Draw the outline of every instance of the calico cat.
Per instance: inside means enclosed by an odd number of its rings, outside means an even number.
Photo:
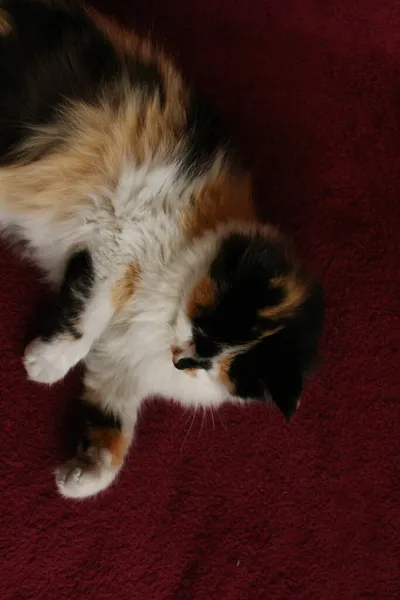
[[[169,59],[148,41],[130,33],[89,7],[69,2],[45,0],[3,0],[0,5],[0,221],[3,232],[25,242],[26,253],[45,271],[59,298],[41,333],[26,349],[24,363],[29,379],[49,385],[61,379],[78,361],[85,361],[84,392],[81,400],[82,435],[75,457],[56,471],[57,488],[65,497],[84,498],[102,491],[116,478],[131,443],[140,404],[150,396],[172,397],[186,407],[215,407],[224,402],[272,401],[288,419],[296,409],[306,375],[314,364],[323,320],[322,289],[297,261],[288,240],[272,226],[260,223],[255,212],[250,178],[224,130],[184,82]]]

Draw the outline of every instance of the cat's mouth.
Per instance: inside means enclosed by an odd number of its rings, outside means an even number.
[[[172,361],[176,369],[181,370],[194,370],[201,369],[206,370],[210,369],[211,365],[211,361],[208,359],[206,359],[196,356],[195,351],[195,346],[193,342],[189,342],[183,349],[177,346],[171,346],[172,357]]]

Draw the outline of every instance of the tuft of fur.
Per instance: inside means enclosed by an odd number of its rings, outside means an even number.
[[[186,407],[217,406],[224,402],[273,401],[287,418],[295,411],[306,377],[315,361],[323,317],[321,289],[298,263],[286,238],[273,227],[259,223],[254,206],[250,174],[243,168],[229,136],[212,113],[186,85],[170,60],[150,42],[126,31],[97,12],[78,3],[25,0],[3,0],[0,15],[0,227],[26,243],[26,253],[38,263],[58,292],[57,304],[42,329],[42,334],[27,347],[23,361],[30,379],[47,384],[60,380],[79,360],[86,362],[80,440],[76,456],[57,471],[56,480],[62,496],[80,499],[99,493],[116,479],[132,439],[140,404],[149,396],[173,397]]]

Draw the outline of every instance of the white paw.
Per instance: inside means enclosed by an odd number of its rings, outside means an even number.
[[[82,358],[81,345],[81,339],[77,341],[59,338],[51,341],[47,341],[37,338],[26,347],[24,358],[24,365],[29,378],[33,381],[50,384],[62,379],[71,368]]]
[[[95,495],[107,488],[115,478],[118,472],[118,469],[111,467],[108,460],[94,463],[86,457],[80,458],[77,457],[69,461],[57,469],[55,475],[57,487],[61,495],[67,498],[82,499]]]

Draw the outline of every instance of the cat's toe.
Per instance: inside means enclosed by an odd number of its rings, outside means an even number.
[[[104,463],[96,463],[80,458],[74,458],[63,465],[56,470],[55,476],[57,488],[61,495],[67,498],[80,499],[86,498],[97,494],[109,486],[116,476],[119,471]]]
[[[26,371],[30,380],[42,383],[51,384],[63,378],[66,374],[71,366],[71,362],[69,346],[73,343],[68,340],[55,340],[50,342],[37,338],[26,347],[23,361]]]

